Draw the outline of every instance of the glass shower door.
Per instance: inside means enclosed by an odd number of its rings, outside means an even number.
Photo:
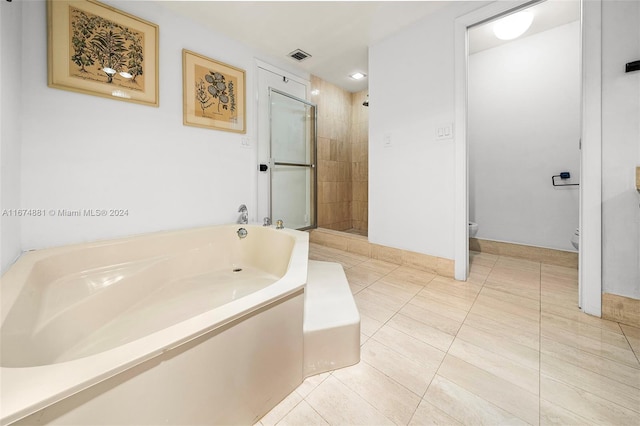
[[[270,87],[270,161],[271,165],[270,182],[270,216],[274,224],[279,220],[283,220],[285,227],[296,229],[308,229],[316,227],[316,108],[313,104]]]

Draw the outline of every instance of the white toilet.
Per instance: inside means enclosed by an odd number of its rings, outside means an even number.
[[[579,241],[580,237],[579,232],[579,228],[576,228],[575,232],[574,233],[571,238],[571,243],[577,251],[578,249],[579,251]]]
[[[470,238],[474,238],[476,235],[478,231],[478,224],[473,222],[469,222],[469,226],[468,224],[469,230],[469,236]]]

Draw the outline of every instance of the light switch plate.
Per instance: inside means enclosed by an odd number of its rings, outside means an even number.
[[[436,126],[435,136],[435,140],[442,140],[453,139],[453,123],[443,123],[445,124],[440,124]]]

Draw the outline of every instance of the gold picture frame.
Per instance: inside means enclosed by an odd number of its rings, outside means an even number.
[[[246,133],[245,71],[227,64],[206,57],[183,48],[183,121],[184,125],[241,133]]]
[[[93,0],[47,0],[48,36],[48,86],[55,88],[154,106],[159,106],[158,79],[158,35],[159,29],[157,25]]]

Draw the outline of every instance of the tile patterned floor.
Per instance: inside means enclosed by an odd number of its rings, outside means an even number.
[[[354,366],[311,377],[259,421],[257,425],[368,425],[491,424],[640,425],[640,329],[582,314],[577,307],[577,270],[530,261],[479,253],[471,253],[471,274],[468,282],[460,282],[406,267],[375,260],[311,243],[310,259],[339,262],[343,265],[361,315],[361,362]]]

